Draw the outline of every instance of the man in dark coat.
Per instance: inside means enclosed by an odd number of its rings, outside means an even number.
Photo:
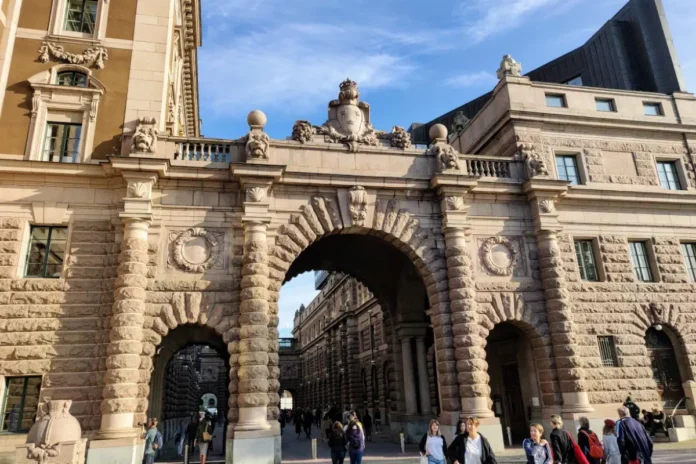
[[[619,419],[616,424],[616,431],[618,444],[622,454],[630,461],[640,460],[642,464],[652,464],[651,458],[653,451],[653,443],[644,426],[638,421],[629,416],[630,413],[627,407],[622,407],[618,409]]]
[[[632,400],[631,396],[628,396],[625,401],[624,404],[625,407],[629,409],[630,417],[636,420],[640,420],[640,409],[637,404],[635,404]]]

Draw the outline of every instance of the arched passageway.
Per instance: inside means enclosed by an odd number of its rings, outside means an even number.
[[[427,427],[427,422],[439,413],[439,386],[428,373],[438,365],[434,360],[429,362],[428,350],[434,358],[435,335],[428,314],[431,305],[423,274],[427,272],[393,244],[380,237],[369,235],[344,233],[323,237],[299,253],[284,276],[286,281],[307,271],[328,271],[329,282],[311,304],[296,314],[294,335],[298,338],[302,362],[303,404],[294,405],[310,408],[335,406],[341,410],[353,409],[379,417],[382,426],[389,425],[388,434],[395,439],[403,432],[409,441],[416,441]]]
[[[525,332],[509,322],[504,322],[496,325],[487,337],[486,358],[488,369],[491,402],[494,415],[499,418],[504,429],[508,426],[514,443],[520,443],[522,439],[528,436],[528,426],[531,421],[542,419],[540,394],[532,346],[528,337]]]

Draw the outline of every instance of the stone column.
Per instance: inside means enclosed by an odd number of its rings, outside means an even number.
[[[268,366],[269,332],[268,325],[269,321],[268,262],[266,224],[254,221],[244,222],[244,247],[240,301],[239,332],[239,366],[238,373],[239,383],[238,387],[239,421],[235,427],[235,431],[248,431],[267,430],[271,428],[267,418],[269,371]]]
[[[352,408],[362,408],[362,380],[360,374],[360,364],[358,361],[359,352],[358,337],[358,329],[357,320],[353,317],[346,320],[346,340],[347,356],[344,362],[346,369],[346,376],[344,380],[348,385],[348,401]]]
[[[480,325],[476,307],[472,260],[467,250],[465,230],[461,227],[447,227],[445,231],[445,250],[447,261],[450,292],[450,305],[452,316],[456,363],[462,407],[461,416],[493,417],[493,413],[488,406],[489,390],[485,346],[487,341],[480,334]]]
[[[411,337],[402,337],[402,344],[403,377],[405,396],[405,406],[407,415],[417,415],[417,405],[415,385],[415,379],[413,367],[413,362],[411,348]]]
[[[148,234],[149,222],[140,218],[126,217],[124,221],[124,230],[115,282],[114,301],[111,318],[110,341],[107,352],[106,368],[103,393],[101,426],[99,434],[99,439],[124,438],[138,437],[139,431],[135,423],[135,417],[140,397],[138,385],[140,378],[140,371],[147,278],[148,248]]]
[[[429,381],[426,358],[426,354],[423,336],[416,336],[416,348],[418,372],[418,382],[420,393],[420,400],[421,414],[429,416],[432,415]]]

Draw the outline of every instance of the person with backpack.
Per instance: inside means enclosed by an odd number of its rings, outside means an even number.
[[[331,451],[331,456],[332,464],[343,464],[345,458],[347,441],[343,426],[340,421],[336,421],[329,430],[328,445]]]
[[[362,425],[358,420],[357,416],[354,413],[351,417],[349,422],[345,429],[348,443],[348,451],[350,460],[350,464],[361,464],[365,446],[365,437]]]
[[[555,414],[550,416],[550,421],[552,428],[549,439],[552,451],[553,451],[553,460],[554,464],[576,464],[574,445],[572,438],[568,432],[563,429],[563,421],[560,416]]]
[[[162,448],[162,437],[157,428],[157,418],[150,418],[148,422],[149,427],[145,435],[145,441],[144,464],[153,464],[154,462],[157,451]]]
[[[589,464],[600,464],[600,462],[604,456],[604,451],[601,442],[596,434],[589,429],[589,419],[583,416],[578,419],[580,424],[580,428],[578,432],[578,445],[586,458]]]

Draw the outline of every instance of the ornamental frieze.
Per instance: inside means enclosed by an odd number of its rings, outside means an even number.
[[[92,66],[98,69],[103,69],[105,66],[105,61],[108,60],[108,52],[106,48],[99,46],[87,49],[82,54],[74,54],[65,51],[63,47],[50,42],[43,42],[39,50],[39,61],[42,63],[48,63],[52,58],[57,61],[65,63],[87,66]]]

